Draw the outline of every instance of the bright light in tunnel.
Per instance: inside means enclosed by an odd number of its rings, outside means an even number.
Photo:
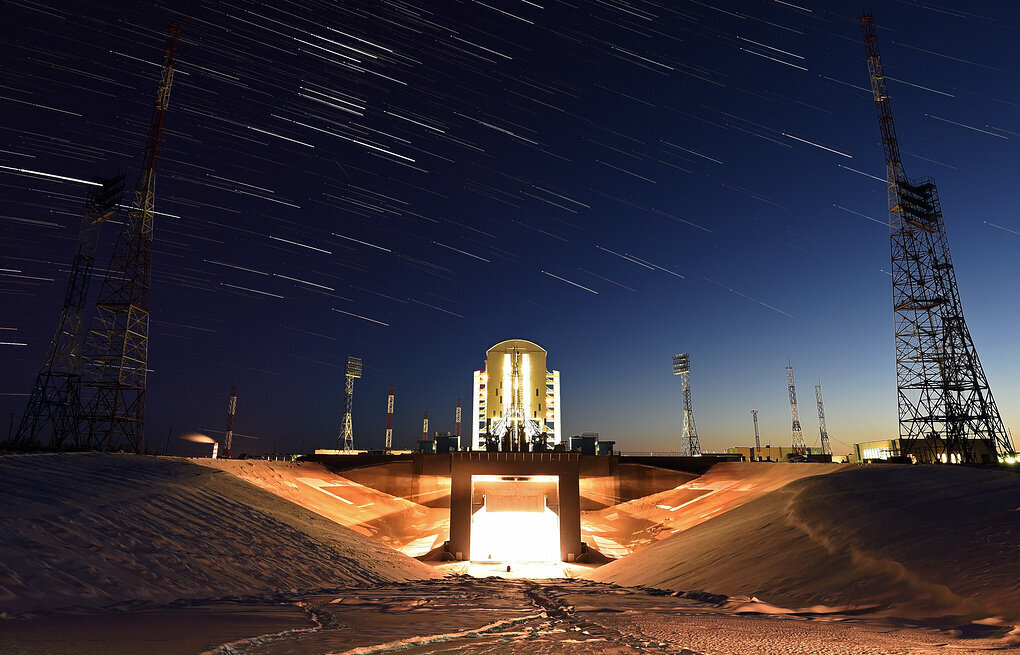
[[[472,516],[471,549],[471,560],[476,561],[523,562],[558,562],[560,558],[558,516],[546,506],[542,512],[510,511],[490,511],[484,506]]]

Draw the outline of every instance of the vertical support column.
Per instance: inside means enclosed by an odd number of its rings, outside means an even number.
[[[565,457],[569,458],[560,469],[558,478],[560,537],[560,555],[561,561],[569,561],[571,555],[575,560],[581,553],[580,499],[579,486],[579,469],[580,455],[570,454]]]
[[[470,560],[471,508],[473,488],[471,475],[469,467],[465,465],[469,460],[463,460],[454,453],[451,466],[450,527],[449,545],[451,554],[455,556],[459,551],[465,560]]]

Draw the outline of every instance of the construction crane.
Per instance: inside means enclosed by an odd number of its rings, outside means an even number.
[[[91,179],[65,297],[64,304],[40,371],[37,377],[17,430],[8,448],[34,448],[46,441],[50,450],[58,450],[70,441],[75,447],[83,446],[82,425],[85,419],[81,396],[81,349],[83,340],[82,321],[94,262],[99,230],[102,223],[116,215],[123,193],[124,174],[109,179],[97,177]]]
[[[225,430],[224,449],[224,457],[229,459],[231,455],[231,449],[234,426],[234,421],[236,409],[237,395],[237,385],[231,386],[231,392],[228,404],[228,416]]]
[[[394,409],[394,405],[395,389],[393,385],[388,386],[387,417],[385,439],[385,452],[389,454],[392,450],[393,421]]]
[[[759,433],[758,416],[759,410],[752,408],[751,412],[753,420],[755,441],[755,448],[754,459],[760,459],[760,448],[761,450]]]
[[[792,449],[795,454],[806,455],[808,451],[801,429],[797,404],[796,390],[792,366],[788,366],[786,370],[788,386],[790,407],[792,419]]]
[[[345,406],[340,433],[337,440],[337,449],[347,451],[353,451],[353,446],[352,412],[353,400],[354,380],[362,377],[363,366],[361,358],[348,356],[346,360],[345,373]]]
[[[829,437],[827,433],[824,410],[822,397],[821,384],[815,385],[816,400],[819,424],[821,449],[823,454],[831,455],[832,453]]]
[[[700,456],[701,452],[694,416],[690,385],[690,359],[689,352],[673,355],[673,375],[680,375],[682,383],[683,405],[682,449],[688,456]]]
[[[912,181],[906,175],[900,154],[873,18],[869,13],[859,18],[886,163],[890,236],[899,424],[900,454],[925,462],[966,463],[1013,458],[1017,455],[1010,436],[1006,431],[965,321],[936,186],[931,177]],[[977,453],[974,446],[980,442],[986,452]]]
[[[85,354],[89,367],[84,382],[94,391],[85,416],[88,425],[87,448],[103,450],[125,449],[136,454],[143,451],[149,323],[150,292],[156,168],[169,101],[180,31],[179,27],[171,27],[146,143],[142,167],[135,187],[133,200],[117,240],[107,273],[102,285],[86,341]]]

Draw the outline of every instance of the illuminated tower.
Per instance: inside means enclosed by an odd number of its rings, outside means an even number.
[[[826,427],[821,388],[820,384],[815,386],[815,390],[820,432],[820,442],[823,454],[832,454],[830,442]]]
[[[237,398],[237,388],[235,384],[231,389],[231,394],[228,403],[228,416],[225,430],[224,451],[224,457],[229,459],[231,455],[231,449]]]
[[[760,459],[760,443],[758,419],[759,410],[753,409],[751,411],[753,420],[755,441],[755,452],[754,459]]]
[[[429,421],[428,410],[425,410],[424,414],[423,423],[423,434],[422,441],[429,441]]]
[[[487,349],[485,369],[474,372],[474,418],[472,422],[472,441],[474,449],[485,450],[499,443],[502,447],[525,450],[539,443],[553,444],[562,442],[560,400],[560,371],[547,371],[546,366],[547,352],[535,343],[521,339],[509,339]]]
[[[342,441],[342,449],[346,451],[353,451],[352,413],[354,380],[362,377],[362,359],[348,356],[346,360],[345,375],[346,382],[345,389],[345,407],[341,431],[338,436],[337,445],[339,450]]]
[[[462,413],[461,398],[458,398],[456,406],[455,423],[455,435],[458,439],[458,442],[461,435]]]
[[[690,360],[689,353],[673,355],[673,375],[680,375],[682,380],[683,408],[682,451],[690,456],[700,456],[700,443],[697,432],[693,410],[690,385]]]
[[[394,409],[394,402],[395,388],[391,384],[388,389],[387,416],[385,439],[385,452],[389,453],[392,449],[393,419]]]
[[[102,223],[115,215],[122,198],[124,175],[111,179],[93,178],[86,202],[62,312],[17,431],[13,438],[12,447],[34,447],[45,441],[50,449],[59,449],[69,441],[75,446],[82,446],[81,427],[84,417],[81,399],[81,356],[83,311],[91,277],[99,228]]]
[[[135,187],[134,197],[119,235],[99,296],[86,341],[85,354],[89,366],[84,380],[94,393],[85,412],[88,425],[87,446],[92,449],[107,450],[123,449],[137,453],[143,450],[148,344],[151,271],[156,167],[169,100],[180,29],[172,27],[167,45],[160,82],[150,123],[141,171]]]
[[[786,369],[792,420],[792,449],[794,453],[801,454],[807,454],[807,447],[802,432],[797,405],[796,390],[792,366],[788,366]]]
[[[906,176],[902,162],[872,16],[865,13],[860,19],[886,163],[891,251],[895,345],[901,454],[927,462],[994,462],[998,457],[1015,454],[1015,449],[1001,419],[964,317],[936,187],[931,177],[913,181]],[[978,444],[983,452],[975,452]]]

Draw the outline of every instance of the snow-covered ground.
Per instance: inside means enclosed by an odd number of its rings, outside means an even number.
[[[1020,529],[1020,476],[1013,472],[951,467],[725,464],[678,488],[588,514],[586,525],[632,554],[608,564],[522,567],[473,563],[424,564],[394,549],[423,550],[445,534],[444,509],[429,508],[352,482],[317,465],[234,461],[205,466],[179,459],[91,453],[0,457],[0,654],[213,653],[244,655],[401,652],[412,653],[670,653],[754,655],[772,653],[849,655],[1020,652],[1020,575],[1016,574]]]
[[[989,652],[1015,652],[1006,628],[990,626],[971,628],[968,634],[892,620],[865,620],[851,614],[805,613],[778,615],[749,613],[747,601],[620,587],[581,580],[518,580],[457,576],[440,580],[382,584],[318,594],[304,594],[256,600],[122,612],[95,617],[65,616],[13,623],[13,630],[0,623],[0,649],[31,655],[104,653],[109,655],[189,653],[215,655],[362,655],[372,653],[491,655],[639,655],[643,654],[724,655],[927,655],[938,652],[972,655]],[[286,615],[288,609],[302,614]]]
[[[102,607],[127,602],[167,603],[182,598],[214,598],[270,592],[372,584],[433,576],[432,568],[334,522],[225,473],[182,460],[128,455],[80,453],[0,457],[0,612],[17,613],[68,607]]]

